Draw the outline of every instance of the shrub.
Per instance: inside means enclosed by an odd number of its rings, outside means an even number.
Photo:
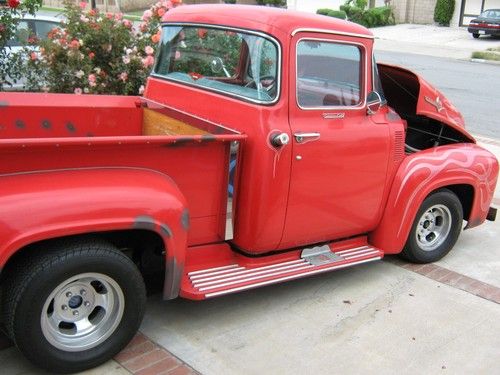
[[[316,13],[319,14],[327,16],[341,19],[345,20],[346,18],[346,14],[344,11],[338,10],[334,10],[326,8],[321,8],[323,9],[318,9]]]
[[[386,6],[378,7],[369,9],[365,12],[364,19],[368,27],[375,27],[391,25],[395,25],[395,18],[391,8]]]
[[[16,68],[13,63],[7,43],[15,34],[16,29],[21,17],[27,13],[34,14],[38,8],[42,5],[42,0],[25,0],[21,2],[18,0],[8,0],[1,4],[0,5],[0,91],[5,86],[9,85],[9,81],[16,76],[17,72],[11,71]]]
[[[286,0],[257,0],[257,4],[262,5],[267,5],[275,7],[282,7],[286,5]]]
[[[124,18],[121,14],[101,13],[96,10],[85,11],[86,2],[77,6],[72,2],[66,0],[64,13],[66,18],[62,29],[53,29],[49,34],[47,40],[39,42],[39,50],[25,48],[26,62],[21,69],[27,80],[26,89],[33,91],[44,91],[64,93],[73,93],[110,94],[129,95],[141,93],[145,81],[153,65],[156,46],[160,39],[160,24],[162,16],[170,9],[182,2],[179,0],[159,2],[144,12],[139,29],[135,30],[132,22]]]
[[[332,12],[332,9],[326,8],[319,8],[321,9],[317,9],[316,13],[320,15],[325,15],[326,17],[331,10]]]
[[[392,9],[391,7],[387,6],[378,7],[367,9],[367,0],[348,0],[345,4],[340,6],[340,10],[345,12],[349,21],[357,23],[367,27],[376,27],[396,24]]]
[[[451,19],[452,19],[455,7],[455,0],[437,0],[434,13],[434,21],[438,23],[443,26],[449,26]]]

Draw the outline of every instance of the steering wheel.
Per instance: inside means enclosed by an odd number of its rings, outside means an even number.
[[[275,90],[276,86],[276,77],[273,75],[265,75],[260,77],[258,81],[254,79],[252,79],[243,86],[249,88],[254,88],[258,90],[264,89],[267,93],[271,95],[272,91]],[[266,82],[266,85],[262,84]],[[270,81],[269,83],[265,81]]]

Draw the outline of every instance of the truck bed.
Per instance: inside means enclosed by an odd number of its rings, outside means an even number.
[[[242,141],[245,136],[223,126],[140,97],[48,94],[1,93],[0,98],[0,156],[3,161],[0,165],[0,176],[9,174],[64,169],[116,167],[144,168],[164,173],[174,180],[187,199],[191,217],[190,246],[224,240],[227,205],[227,191],[232,142]]]

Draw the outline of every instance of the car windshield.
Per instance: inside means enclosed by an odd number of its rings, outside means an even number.
[[[261,35],[227,29],[212,28],[189,26],[178,26],[168,25],[163,27],[162,39],[154,71],[154,75],[234,96],[259,103],[272,103],[277,99],[279,92],[279,52],[277,44],[270,39]]]
[[[500,10],[484,10],[486,11],[482,12],[480,16],[484,18],[496,18],[500,19]]]

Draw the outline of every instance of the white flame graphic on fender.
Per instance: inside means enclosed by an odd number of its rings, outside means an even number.
[[[405,168],[397,173],[404,176],[402,180],[394,203],[394,207],[398,206],[400,196],[416,173],[424,171],[429,173],[413,190],[410,196],[406,201],[403,217],[404,219],[415,198],[424,188],[429,183],[438,175],[442,173],[452,173],[456,176],[466,174],[473,177],[477,182],[480,206],[483,211],[487,211],[496,183],[497,172],[497,168],[493,168],[494,164],[489,161],[495,157],[489,152],[475,145],[460,145],[458,149],[452,146],[445,146],[437,148],[430,152],[417,153],[407,158],[411,158],[404,167]],[[398,232],[399,236],[403,226],[402,220]]]

